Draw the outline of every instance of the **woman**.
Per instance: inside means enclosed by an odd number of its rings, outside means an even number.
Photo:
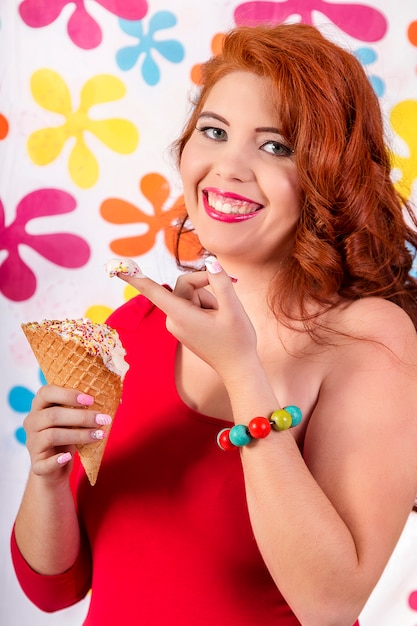
[[[96,486],[91,490],[73,454],[75,444],[90,442],[100,420],[87,406],[93,401],[74,390],[46,386],[39,390],[25,424],[32,468],[11,541],[15,566],[25,592],[44,610],[56,610],[77,601],[92,587],[91,605],[85,624],[137,623],[141,624],[350,626],[355,622],[395,546],[417,494],[417,397],[416,282],[409,274],[413,262],[407,244],[417,245],[416,232],[404,221],[403,210],[409,210],[392,185],[378,101],[358,61],[310,27],[301,24],[235,29],[225,38],[223,52],[204,66],[202,91],[177,146],[187,212],[204,250],[206,269],[180,276],[173,293],[142,275],[119,275],[142,293],[115,312],[108,322],[119,330],[130,363],[121,407],[115,419]],[[289,406],[285,414],[274,411]]]

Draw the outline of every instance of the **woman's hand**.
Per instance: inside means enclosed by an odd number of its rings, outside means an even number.
[[[33,401],[31,410],[23,422],[27,437],[26,444],[30,455],[32,471],[35,475],[58,481],[67,480],[72,466],[72,460],[76,444],[88,444],[103,438],[105,434],[104,430],[100,429],[100,425],[109,424],[111,420],[110,416],[100,414],[87,408],[95,402],[93,397],[74,389],[68,389],[51,385],[45,385],[39,389]]]
[[[256,354],[256,333],[252,324],[235,292],[231,279],[216,261],[207,265],[208,271],[193,272],[179,277],[173,293],[138,272],[134,276],[121,273],[116,274],[121,278],[136,288],[167,315],[167,328],[180,342],[215,369],[221,377],[232,371],[236,364],[247,356],[251,357]]]

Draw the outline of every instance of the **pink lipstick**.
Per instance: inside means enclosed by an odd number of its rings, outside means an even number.
[[[262,207],[262,205],[240,195],[230,192],[225,192],[219,189],[209,187],[202,190],[204,208],[209,217],[216,220],[228,223],[234,223],[248,220],[256,216]]]

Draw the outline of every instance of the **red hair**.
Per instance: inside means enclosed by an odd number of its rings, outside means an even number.
[[[384,138],[383,122],[378,99],[359,61],[351,54],[322,36],[316,28],[305,24],[284,24],[275,26],[237,27],[225,36],[222,52],[202,66],[202,87],[189,120],[176,145],[178,160],[195,127],[198,116],[213,85],[222,77],[234,71],[248,71],[269,79],[274,87],[270,97],[275,99],[277,114],[284,135],[294,149],[301,192],[301,214],[286,272],[281,271],[271,286],[271,305],[277,316],[282,311],[289,319],[295,293],[301,315],[308,327],[307,303],[317,302],[321,309],[334,307],[343,300],[352,300],[367,296],[378,296],[396,303],[408,313],[417,329],[417,281],[410,275],[413,259],[411,248],[417,248],[417,222],[409,204],[397,192],[390,178],[391,164]]]

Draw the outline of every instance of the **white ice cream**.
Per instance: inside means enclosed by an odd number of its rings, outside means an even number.
[[[41,322],[33,322],[26,325],[35,329],[39,328],[57,333],[65,340],[72,340],[82,345],[88,354],[95,356],[100,356],[108,369],[118,375],[123,379],[126,373],[129,368],[129,364],[124,359],[126,352],[121,342],[117,331],[106,324],[94,323],[87,318],[81,318],[77,319],[53,320],[44,320]]]
[[[123,274],[129,276],[142,276],[141,270],[134,260],[130,259],[122,259],[112,259],[107,262],[105,266],[106,271],[109,277],[117,276],[117,274]]]

